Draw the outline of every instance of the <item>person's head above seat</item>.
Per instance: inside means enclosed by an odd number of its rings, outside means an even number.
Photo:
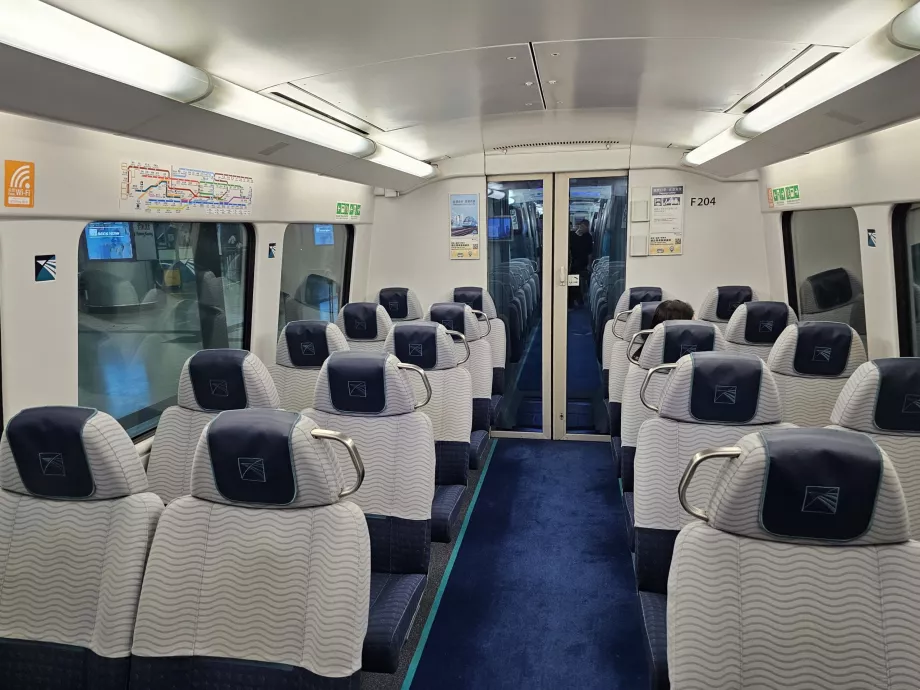
[[[694,316],[694,311],[692,306],[687,303],[680,300],[667,300],[661,302],[656,309],[649,327],[653,329],[657,325],[666,321],[677,320],[692,320]]]

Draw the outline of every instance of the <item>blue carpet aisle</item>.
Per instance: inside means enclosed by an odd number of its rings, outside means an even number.
[[[494,452],[410,687],[419,690],[553,688],[637,689],[647,685],[640,616],[630,556],[626,545],[620,496],[610,470],[609,445],[593,443],[500,440]]]
[[[606,408],[603,402],[604,389],[599,365],[597,359],[595,337],[591,327],[592,315],[587,306],[577,308],[569,308],[567,319],[567,361],[566,365],[567,399],[566,425],[568,433],[608,433],[609,429]]]

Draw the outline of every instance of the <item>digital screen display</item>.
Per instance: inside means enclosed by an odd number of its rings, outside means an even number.
[[[101,222],[88,225],[85,232],[87,251],[89,260],[132,260],[134,256],[130,228],[130,224],[126,222]]]
[[[512,217],[508,216],[488,217],[488,239],[493,240],[503,240],[511,238],[512,230]]]
[[[334,245],[334,234],[333,225],[329,224],[316,224],[314,227],[314,244],[318,246],[323,245]]]

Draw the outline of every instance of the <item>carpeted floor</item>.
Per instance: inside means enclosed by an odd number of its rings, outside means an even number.
[[[499,440],[411,684],[418,690],[554,688],[639,690],[647,685],[641,623],[630,555],[626,546],[621,500],[610,470],[609,444],[593,443]]]

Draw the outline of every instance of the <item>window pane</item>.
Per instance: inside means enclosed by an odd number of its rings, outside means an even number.
[[[335,320],[339,307],[346,301],[345,278],[352,230],[349,226],[326,224],[291,224],[286,228],[282,250],[282,268],[278,326],[279,331],[290,321],[309,319]]]
[[[164,408],[175,404],[179,374],[186,359],[202,348],[248,347],[246,300],[251,277],[249,273],[252,227],[233,223],[94,222],[87,226],[80,238],[78,268],[79,302],[78,366],[79,404],[103,410],[117,419],[133,437],[154,428]]]
[[[859,226],[855,212],[850,208],[807,211],[797,211],[792,214],[791,235],[799,314],[800,320],[819,321],[836,321],[850,324],[865,339],[865,314],[862,281]]]
[[[911,356],[920,356],[920,205],[916,204],[907,211],[905,230],[908,277],[908,292],[910,303],[910,316]]]

